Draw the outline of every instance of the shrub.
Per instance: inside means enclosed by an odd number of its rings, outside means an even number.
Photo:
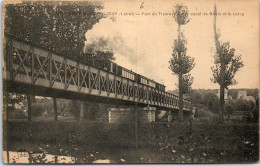
[[[251,106],[249,102],[249,101],[242,99],[236,99],[233,104],[234,104],[235,110],[238,111],[250,111]]]
[[[234,106],[231,104],[225,104],[225,110],[224,108],[225,112],[224,111],[225,115],[230,116],[234,111]]]
[[[41,103],[34,103],[34,105],[33,103],[31,107],[32,111],[32,116],[37,117],[42,116],[42,115],[44,111],[44,110]]]

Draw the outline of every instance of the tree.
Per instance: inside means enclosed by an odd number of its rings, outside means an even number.
[[[249,100],[249,101],[242,99],[236,99],[236,101],[235,99],[233,103],[232,101],[232,104],[234,108],[234,110],[241,112],[244,112],[245,113],[245,117],[247,121],[249,121],[253,120],[257,121],[258,117],[258,109],[257,104],[253,101]]]
[[[44,109],[41,103],[35,103],[31,106],[32,108],[32,116],[37,117],[43,116],[41,115],[44,113]]]
[[[191,90],[190,93],[191,101],[194,105],[195,107],[199,108],[203,101],[203,97],[202,93],[198,90]]]
[[[219,115],[219,122],[222,123],[224,122],[224,89],[231,85],[233,85],[237,83],[234,77],[236,73],[239,69],[240,68],[244,66],[240,54],[239,56],[235,55],[235,50],[234,48],[230,48],[230,46],[229,42],[227,42],[223,43],[219,41],[219,34],[217,34],[216,29],[216,15],[217,11],[215,5],[214,12],[214,16],[215,14],[213,27],[214,29],[214,34],[216,49],[216,53],[214,59],[215,59],[214,64],[216,65],[211,68],[213,73],[213,75],[212,82],[217,83],[220,85],[220,99],[219,106],[220,104]]]
[[[255,121],[258,121],[259,119],[259,97],[257,97],[255,102],[256,108],[253,115]]]
[[[69,113],[70,112],[75,118],[75,119],[79,120],[80,116],[80,103],[76,101],[72,100],[70,100],[67,107]]]
[[[43,1],[39,2],[35,1],[23,1],[22,3],[10,4],[4,4],[5,14],[5,33],[12,35],[16,37],[51,50],[59,53],[63,55],[82,60],[84,55],[83,50],[85,40],[85,34],[88,30],[92,29],[93,25],[99,22],[99,20],[105,17],[99,10],[103,8],[102,2],[92,1],[61,1],[57,2]]]
[[[230,117],[230,116],[234,111],[234,106],[231,104],[227,104],[229,103],[225,104],[225,113],[228,117],[229,119]]]
[[[12,105],[12,110],[16,108],[14,108],[15,106],[15,104],[17,104],[23,101],[26,97],[25,95],[14,93],[4,93],[4,101],[8,103],[11,103]]]
[[[173,74],[178,76],[178,83],[177,85],[179,89],[179,112],[178,116],[180,121],[184,120],[183,119],[183,94],[187,93],[190,89],[193,82],[193,76],[192,78],[190,74],[188,74],[194,67],[195,66],[194,59],[187,55],[186,54],[187,49],[186,46],[187,42],[182,32],[181,31],[181,26],[187,24],[190,20],[188,17],[188,8],[181,4],[179,4],[174,7],[174,14],[173,16],[178,25],[178,39],[174,41],[173,52],[172,57],[169,62],[170,64],[169,68],[173,73]]]
[[[204,103],[208,108],[211,112],[216,113],[218,112],[219,108],[218,104],[215,104],[219,102],[218,96],[214,93],[212,92],[207,92],[209,93],[205,94],[204,99],[203,103],[204,101]]]

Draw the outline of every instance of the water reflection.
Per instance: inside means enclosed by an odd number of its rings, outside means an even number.
[[[59,164],[75,164],[76,162],[75,158],[70,156],[63,156],[53,155],[44,153],[40,153],[24,152],[10,151],[8,152],[9,156],[9,163],[12,164],[18,163],[21,164],[29,164],[40,163]],[[111,163],[111,160],[107,159],[100,159],[93,161],[93,163]],[[7,151],[3,151],[3,162],[6,163],[7,163]]]
[[[111,163],[111,160],[107,159],[99,159],[92,162],[95,163],[99,163],[102,164],[100,163],[104,164]]]

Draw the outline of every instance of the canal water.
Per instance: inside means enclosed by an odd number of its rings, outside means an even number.
[[[45,163],[54,164],[73,164],[77,163],[74,157],[68,156],[61,156],[43,153],[36,153],[22,152],[12,151],[8,151],[9,157],[9,163],[12,164],[18,163],[21,164]],[[108,159],[96,159],[98,160],[95,160],[91,163],[115,163]],[[3,151],[2,156],[3,154],[3,161],[4,163],[8,163],[7,160],[7,151]]]

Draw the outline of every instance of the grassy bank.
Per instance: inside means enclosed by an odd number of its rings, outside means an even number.
[[[258,151],[258,128],[257,124],[235,123],[218,124],[211,122],[195,122],[191,125],[190,123],[173,123],[169,124],[165,123],[139,124],[138,142],[139,148],[137,151],[135,148],[135,131],[134,124],[111,124],[96,122],[86,122],[12,122],[7,125],[10,132],[8,136],[9,146],[9,150],[17,151],[20,149],[25,149],[28,151],[46,151],[51,154],[64,155],[69,155],[78,158],[78,162],[91,162],[91,160],[86,160],[86,156],[94,153],[96,158],[108,158],[119,163],[122,157],[128,163],[144,162],[157,163],[190,163],[194,162],[205,163],[229,163],[252,162],[258,161],[259,152]]]

